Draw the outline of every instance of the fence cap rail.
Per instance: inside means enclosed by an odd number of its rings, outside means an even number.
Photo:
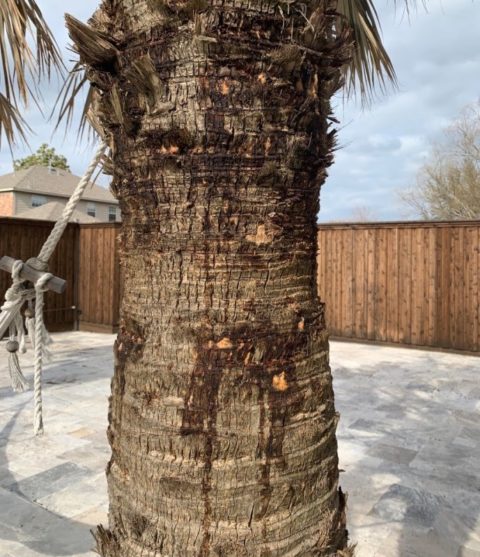
[[[16,217],[0,217],[0,225],[31,226],[35,226],[48,229],[53,227],[56,221],[36,219],[27,219]],[[68,228],[78,228],[82,229],[87,228],[121,228],[121,222],[109,222],[87,223],[68,222]]]
[[[471,227],[473,228],[480,227],[480,220],[472,220],[468,221],[386,221],[364,222],[333,222],[317,223],[318,230],[337,229],[362,229],[385,228],[429,228],[462,227]]]

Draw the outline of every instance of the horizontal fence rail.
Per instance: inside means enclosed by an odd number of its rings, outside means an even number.
[[[319,225],[318,238],[318,281],[319,295],[326,305],[327,326],[333,336],[367,340],[474,351],[480,351],[479,302],[480,246],[480,221],[468,222],[429,222]]]

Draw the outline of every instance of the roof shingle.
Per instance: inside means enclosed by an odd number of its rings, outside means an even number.
[[[60,202],[53,201],[37,207],[36,207],[15,215],[16,218],[40,220],[53,221],[59,220],[62,215],[65,205]],[[96,223],[101,222],[100,220],[95,218],[76,209],[71,217],[70,222],[87,223]]]
[[[47,195],[68,198],[70,197],[81,178],[61,169],[50,169],[44,166],[36,165],[24,170],[20,170],[6,175],[0,176],[0,191],[15,191]],[[90,183],[86,189],[82,199],[89,201],[94,201],[115,204],[119,204],[109,190],[95,184]]]

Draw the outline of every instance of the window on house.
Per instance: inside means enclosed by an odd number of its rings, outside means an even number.
[[[95,203],[90,202],[88,203],[87,204],[87,214],[92,217],[96,217],[96,207]]]
[[[117,216],[117,211],[115,206],[109,206],[108,211],[108,218],[109,222],[116,222]]]
[[[31,207],[36,208],[34,207],[39,207],[47,203],[47,199],[45,196],[39,195],[35,195],[35,194],[31,196]]]

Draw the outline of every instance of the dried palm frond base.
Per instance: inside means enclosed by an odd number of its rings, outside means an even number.
[[[209,6],[208,0],[174,0],[176,1],[168,0],[149,0],[150,9],[157,10],[165,17],[177,17],[181,19],[191,19],[195,14],[206,10]]]
[[[117,49],[112,43],[108,35],[97,30],[66,13],[65,19],[67,27],[73,42],[82,62],[90,64],[96,67],[111,66],[116,60],[118,53]]]
[[[93,550],[97,553],[102,556],[109,557],[115,557],[119,555],[119,547],[114,537],[110,531],[105,529],[102,525],[98,525],[96,530],[90,530],[96,542],[96,548]]]

